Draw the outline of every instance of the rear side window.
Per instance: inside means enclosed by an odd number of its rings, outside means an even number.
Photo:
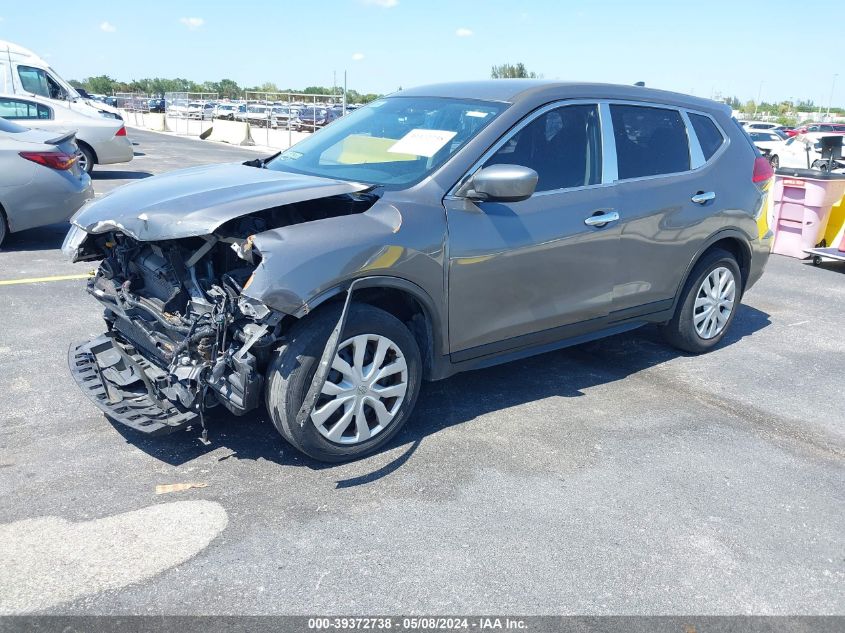
[[[525,166],[535,170],[539,177],[536,191],[549,191],[597,184],[601,182],[601,142],[598,109],[596,105],[570,105],[552,109],[537,117],[510,138],[487,162],[485,166],[496,164],[511,164]]]
[[[0,98],[0,117],[14,120],[47,119],[51,119],[51,112],[49,108],[41,104],[16,99]]]
[[[690,169],[690,156],[686,129],[679,111],[652,107],[620,105],[610,105],[616,147],[619,179],[626,179],[682,172]]]
[[[689,117],[703,153],[705,160],[709,160],[723,144],[724,138],[718,128],[710,118],[705,116],[692,113],[689,113]],[[755,139],[757,140],[777,140],[775,134],[763,133],[759,135],[765,138]]]

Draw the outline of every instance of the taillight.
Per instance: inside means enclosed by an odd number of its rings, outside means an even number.
[[[125,137],[127,134],[125,126],[121,126],[115,134],[116,137]]]
[[[758,184],[764,183],[769,180],[775,175],[770,162],[765,158],[761,156],[755,159],[752,180],[753,183]]]
[[[58,170],[69,170],[78,159],[76,155],[69,154],[62,152],[20,152],[19,155],[24,158],[31,161],[50,168]]]

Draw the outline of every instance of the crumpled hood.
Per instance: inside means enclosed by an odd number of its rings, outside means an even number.
[[[146,179],[123,186],[104,196],[86,203],[70,221],[90,233],[100,233],[117,229],[141,241],[150,241],[207,235],[229,220],[268,208],[331,196],[357,192],[370,187],[363,184],[251,167],[238,163],[212,165],[185,169]]]

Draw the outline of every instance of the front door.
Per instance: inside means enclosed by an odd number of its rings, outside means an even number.
[[[539,173],[536,193],[527,200],[515,203],[477,202],[449,196],[445,200],[449,233],[448,283],[450,350],[457,361],[550,341],[600,327],[611,306],[619,232],[617,222],[597,223],[593,217],[614,213],[617,203],[613,185],[602,185],[602,146],[598,106],[592,103],[545,107],[504,140],[484,165],[513,164],[530,167]]]

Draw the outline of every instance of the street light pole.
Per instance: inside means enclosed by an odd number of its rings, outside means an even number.
[[[835,87],[836,79],[838,76],[838,72],[833,75],[831,90],[829,100],[826,117],[826,121],[830,119],[830,111]]]

